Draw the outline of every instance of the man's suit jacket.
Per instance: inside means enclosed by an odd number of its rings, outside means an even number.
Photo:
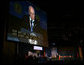
[[[23,18],[22,23],[23,21],[22,25],[24,26],[21,26],[25,28],[29,31],[31,31],[29,19],[29,17],[25,15]],[[37,34],[40,30],[40,21],[36,19],[35,19],[34,23],[33,32],[37,32]]]

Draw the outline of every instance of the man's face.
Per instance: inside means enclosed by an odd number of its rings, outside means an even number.
[[[35,18],[35,12],[33,7],[31,5],[29,8],[29,14],[32,20],[36,19]]]

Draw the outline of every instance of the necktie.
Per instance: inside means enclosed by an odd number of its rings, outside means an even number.
[[[31,19],[31,33],[33,30],[33,24],[32,26],[33,23]]]

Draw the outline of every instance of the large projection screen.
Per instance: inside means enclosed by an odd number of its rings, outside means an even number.
[[[9,4],[9,14],[8,18],[7,31],[7,40],[11,41],[20,42],[31,44],[45,46],[45,47],[48,46],[47,30],[47,17],[46,12],[40,9],[40,7],[35,6],[34,3],[33,3],[26,1],[11,1]]]

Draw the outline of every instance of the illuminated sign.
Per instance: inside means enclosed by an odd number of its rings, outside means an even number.
[[[34,50],[43,50],[42,47],[38,46],[34,46]]]

